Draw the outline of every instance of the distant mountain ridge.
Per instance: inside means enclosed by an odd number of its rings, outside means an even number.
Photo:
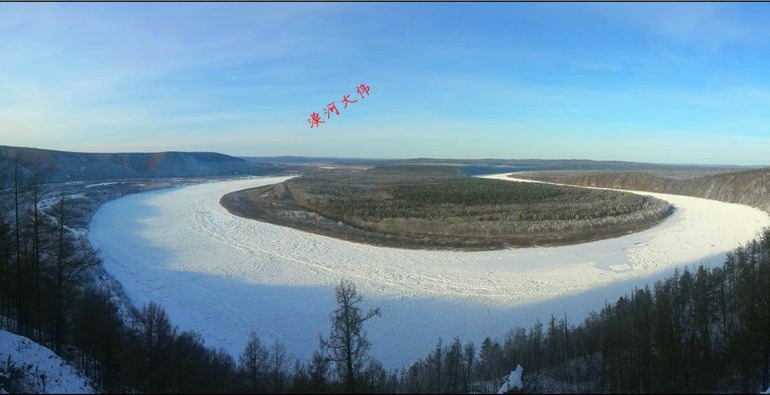
[[[622,161],[605,161],[582,159],[455,159],[430,158],[394,159],[328,157],[280,156],[252,157],[244,156],[243,159],[252,162],[263,162],[287,164],[316,165],[320,164],[335,165],[362,165],[370,167],[388,165],[427,165],[456,166],[463,175],[478,175],[508,172],[561,170],[630,171],[637,171],[666,176],[674,176],[683,174],[687,176],[712,174],[757,168],[761,166],[710,165],[688,164],[666,164]]]
[[[434,165],[456,166],[462,175],[476,175],[509,172],[557,170],[602,170],[644,172],[656,175],[669,176],[682,173],[688,176],[731,172],[748,168],[739,166],[671,165],[615,161],[512,159],[444,159],[426,158],[404,159],[347,158],[286,156],[250,157],[236,157],[214,152],[184,152],[174,151],[150,153],[84,153],[0,145],[0,171],[8,171],[17,156],[23,175],[42,174],[46,182],[91,181],[123,179],[248,175],[278,175],[292,173],[302,173],[327,166],[340,167],[369,167],[393,165]]]
[[[285,167],[273,164],[255,163],[239,158],[212,152],[177,152],[173,151],[153,153],[81,153],[21,147],[0,146],[0,169],[9,170],[17,157],[22,171],[25,175],[41,173],[47,182],[82,181],[117,179],[237,175],[262,174],[281,172]]]

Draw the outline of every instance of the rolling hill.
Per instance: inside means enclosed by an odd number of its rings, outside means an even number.
[[[249,162],[243,159],[213,152],[169,152],[147,153],[80,153],[20,147],[0,146],[0,169],[7,171],[13,167],[17,157],[22,172],[26,175],[37,173],[43,174],[47,182],[85,181],[115,179],[239,175],[257,175],[282,173],[288,166],[277,164]]]

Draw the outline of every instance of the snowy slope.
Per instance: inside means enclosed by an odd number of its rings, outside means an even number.
[[[522,380],[523,369],[521,365],[517,365],[516,369],[510,372],[509,376],[505,380],[496,394],[505,394],[512,390],[519,390],[523,389],[523,385]]]
[[[529,326],[536,320],[566,314],[570,320],[582,321],[585,315],[637,287],[669,275],[676,266],[721,263],[726,252],[754,237],[762,227],[770,225],[769,215],[755,208],[690,197],[645,193],[671,202],[678,209],[664,223],[645,231],[621,237],[570,246],[465,252],[396,249],[358,244],[233,216],[218,204],[220,196],[231,191],[284,181],[286,176],[203,184],[128,196],[102,205],[92,220],[89,237],[104,259],[105,267],[121,284],[137,306],[155,300],[163,305],[179,328],[199,331],[210,345],[223,347],[235,354],[240,352],[251,329],[266,341],[281,340],[296,357],[307,358],[318,345],[318,334],[328,332],[330,312],[334,309],[333,285],[344,277],[355,281],[369,305],[382,307],[383,317],[366,322],[374,355],[388,367],[399,367],[429,353],[439,336],[448,339],[456,336],[479,343],[485,336],[499,336],[516,325]]]
[[[15,335],[5,331],[0,331],[0,372],[6,371],[9,358],[14,367],[22,370],[24,377],[19,384],[21,388],[16,388],[17,392],[28,393],[94,393],[94,389],[80,373],[56,355],[51,350],[36,343],[25,337]],[[13,390],[9,388],[0,388],[0,392]]]

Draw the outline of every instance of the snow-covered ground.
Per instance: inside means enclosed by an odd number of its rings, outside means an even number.
[[[523,369],[521,365],[517,365],[516,369],[510,373],[503,383],[500,388],[497,392],[497,394],[505,394],[512,390],[519,390],[523,389],[523,385],[522,380]]]
[[[21,393],[95,393],[94,389],[87,381],[84,376],[59,357],[51,350],[24,337],[0,330],[0,375],[7,374],[9,360],[13,367],[22,371],[23,377],[17,385],[21,388],[14,388]],[[15,389],[0,387],[0,393],[8,392]],[[0,376],[0,383],[4,378]]]
[[[636,287],[669,275],[676,266],[722,263],[725,252],[756,236],[761,227],[770,225],[769,215],[751,207],[690,197],[648,193],[673,203],[678,210],[662,224],[642,232],[616,238],[569,246],[473,252],[408,250],[359,244],[233,216],[218,204],[221,196],[227,192],[284,181],[287,176],[209,183],[131,195],[104,204],[93,217],[89,237],[94,246],[100,250],[107,270],[118,280],[136,306],[154,300],[162,304],[179,328],[200,331],[209,345],[224,347],[236,355],[242,350],[249,330],[254,330],[264,341],[281,340],[295,356],[305,360],[318,345],[318,333],[327,333],[334,304],[333,285],[343,278],[354,280],[369,306],[381,306],[384,316],[367,322],[372,354],[390,368],[406,366],[431,351],[438,337],[480,341],[486,336],[500,336],[515,325],[529,326],[538,318],[545,320],[553,313],[579,323],[590,310],[596,310]]]

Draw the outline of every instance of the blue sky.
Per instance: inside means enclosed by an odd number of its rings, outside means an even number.
[[[236,155],[294,155],[400,158],[417,157],[474,158],[573,158],[671,163],[770,164],[770,4],[676,3],[566,4],[550,3],[466,4],[342,3],[126,4],[3,4],[0,12],[0,144],[80,151],[152,151],[175,150],[215,151]],[[332,101],[339,102],[361,82],[371,86],[371,94],[319,127],[310,129],[306,119]]]

